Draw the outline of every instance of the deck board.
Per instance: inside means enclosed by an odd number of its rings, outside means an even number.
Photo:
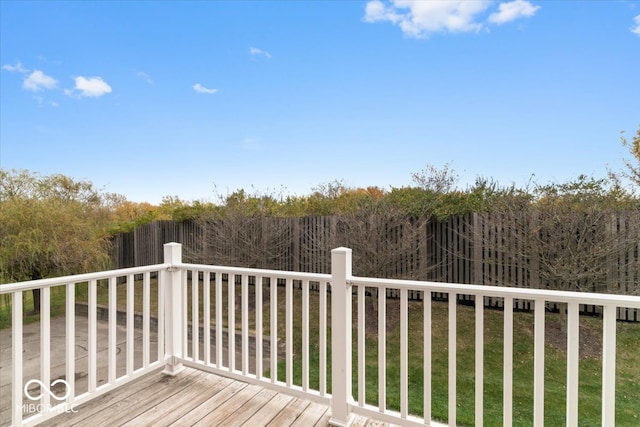
[[[269,403],[251,417],[247,422],[247,426],[265,426],[289,405],[296,398],[281,394],[277,394]]]
[[[146,375],[132,382],[76,407],[77,413],[65,413],[47,421],[45,425],[60,426],[88,425],[93,427],[113,425],[132,427],[139,426],[209,426],[216,425],[233,427],[246,426],[256,427],[265,426],[275,427],[282,426],[327,426],[330,418],[330,409],[325,405],[279,393],[259,385],[249,384],[193,369],[188,368],[174,377],[166,376],[157,371]],[[365,426],[386,426],[386,424],[359,417],[354,424]]]
[[[228,378],[214,376],[204,373],[204,375],[200,376],[195,383],[182,392],[172,398],[172,405],[169,405],[164,402],[155,406],[140,414],[136,417],[124,423],[123,426],[132,427],[143,425],[158,425],[162,424],[167,425],[178,421],[185,413],[189,413],[201,405],[207,400],[213,398],[234,382]],[[182,408],[182,411],[176,411],[175,407]]]
[[[244,383],[232,381],[227,387],[219,393],[211,397],[204,401],[197,407],[188,412],[175,409],[183,415],[177,420],[169,425],[173,427],[190,426],[194,425],[209,413],[215,411],[219,406],[225,402],[234,394],[246,386]]]
[[[260,391],[261,387],[254,385],[247,385],[239,390],[231,396],[221,405],[217,407],[215,411],[210,412],[196,423],[192,426],[202,426],[204,427],[230,424],[232,422],[232,418],[237,412],[241,412],[240,408]]]
[[[296,399],[288,405],[286,409],[277,414],[266,426],[280,426],[284,425],[289,426],[293,424],[306,409],[307,409],[311,402],[304,400]]]
[[[157,405],[162,405],[168,402],[173,402],[175,396],[179,396],[180,393],[186,392],[197,381],[200,374],[187,376],[183,382],[177,382],[170,387],[163,387],[154,391],[152,394],[144,393],[140,393],[130,396],[125,400],[121,400],[116,403],[111,405],[108,412],[102,411],[91,419],[90,423],[92,427],[110,427],[116,425],[120,425],[152,408]]]
[[[263,389],[249,400],[240,404],[240,408],[231,417],[227,417],[227,421],[223,423],[225,426],[232,427],[240,426],[257,413],[275,397],[277,393],[275,391],[267,389]],[[206,422],[200,425],[206,425]],[[241,398],[239,396],[235,398]]]
[[[303,413],[298,416],[295,421],[290,424],[293,427],[303,427],[319,425],[328,425],[328,416],[326,417],[326,421],[323,423],[322,421],[329,412],[327,406],[314,402],[310,402]],[[274,427],[277,427],[277,424],[273,424]]]

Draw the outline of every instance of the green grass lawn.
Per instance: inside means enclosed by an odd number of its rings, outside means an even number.
[[[640,361],[640,324],[617,322],[617,349],[616,418],[618,426],[640,426]],[[533,421],[533,313],[515,312],[514,319],[513,417],[515,426],[530,426]],[[475,315],[473,307],[458,305],[457,310],[457,419],[458,425],[474,425],[475,376]],[[485,313],[484,354],[484,425],[502,425],[502,391],[503,315],[501,311],[486,309]],[[432,414],[435,419],[446,421],[448,410],[448,303],[432,302]],[[545,353],[545,425],[565,425],[566,354],[561,345],[552,345],[549,335]],[[409,413],[422,416],[423,388],[423,306],[421,301],[410,301],[409,306]],[[601,425],[601,357],[596,350],[592,355],[580,359],[579,422],[581,426]],[[399,300],[388,299],[387,303],[386,372],[387,408],[399,410],[400,363],[399,358]],[[366,402],[374,405],[378,403],[378,346],[377,326],[366,328]],[[319,389],[318,291],[309,292],[310,308],[310,388]],[[294,384],[302,385],[302,290],[294,288],[293,366]],[[595,343],[601,343],[602,319],[582,316],[580,320],[581,330],[587,331]],[[278,338],[282,344],[285,336],[285,289],[281,285],[278,289]],[[64,287],[52,288],[52,316],[64,313]],[[265,286],[263,292],[263,332],[270,335],[270,302],[269,287]],[[10,299],[0,297],[0,327],[10,327]],[[31,292],[24,293],[25,322],[37,321],[39,316],[31,313]],[[377,302],[368,296],[366,323],[374,326],[377,315],[373,308]],[[236,284],[236,330],[241,328],[241,286]],[[136,311],[142,311],[142,281],[136,281],[134,299]],[[157,279],[151,279],[151,315],[157,312]],[[107,304],[107,282],[101,280],[98,284],[98,304]],[[126,305],[126,284],[122,283],[117,286],[118,307],[124,309]],[[255,330],[255,299],[251,297],[249,303],[248,323],[251,330]],[[77,301],[87,301],[87,284],[80,284],[76,291]],[[353,393],[357,400],[357,354],[353,355]],[[547,325],[555,326],[562,322],[558,314],[547,313]],[[227,282],[223,286],[224,327],[227,323]],[[357,308],[354,301],[353,345],[356,349],[357,328]],[[212,322],[215,322],[215,285],[211,281]],[[278,379],[285,381],[285,360],[278,364]],[[328,352],[327,388],[330,393],[330,352]],[[191,311],[191,288],[189,284],[189,320]],[[250,285],[249,292],[254,295],[255,287]],[[200,316],[202,320],[202,300],[200,296]],[[331,340],[329,329],[327,344]]]
[[[640,426],[640,354],[637,350],[640,339],[640,324],[618,322],[617,353],[616,420],[618,426]],[[533,424],[533,383],[534,317],[532,313],[515,312],[514,321],[513,419],[516,426],[529,426]],[[503,361],[503,312],[495,310],[484,310],[484,426],[502,425]],[[457,425],[474,425],[475,375],[475,308],[458,305],[457,310]],[[444,302],[432,302],[432,417],[445,422],[448,415],[448,305]],[[566,350],[548,342],[545,353],[545,425],[564,425],[566,409]],[[419,416],[423,415],[423,302],[409,302],[409,363],[408,372],[409,394],[409,413]],[[581,426],[601,426],[601,357],[596,350],[595,355],[580,358],[579,402],[579,422]],[[400,348],[399,300],[387,300],[386,377],[386,402],[389,409],[400,410]],[[367,328],[365,354],[366,388],[366,403],[378,405],[378,343],[377,328]],[[295,309],[294,322],[294,384],[302,385],[301,350],[301,291],[294,290]],[[310,325],[310,362],[311,366],[310,385],[316,389],[318,385],[318,325],[313,316]],[[579,325],[595,340],[602,342],[602,322],[600,318],[581,316]],[[562,320],[558,314],[547,313],[548,334],[561,329]],[[353,356],[353,393],[357,401],[357,354]],[[311,291],[310,296],[311,313],[318,313],[317,307],[318,293]],[[377,315],[370,309],[376,304],[369,302],[365,323],[372,322]],[[353,347],[357,349],[356,338],[357,308],[354,303]],[[284,381],[285,361],[278,366],[278,378]],[[279,337],[284,337],[284,326],[279,324]],[[279,318],[284,319],[284,309],[279,306]],[[327,375],[330,389],[330,370]],[[268,311],[265,305],[265,319]]]

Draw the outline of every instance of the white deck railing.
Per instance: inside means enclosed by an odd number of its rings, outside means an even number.
[[[348,425],[352,414],[359,414],[401,425],[440,425],[432,421],[432,370],[439,367],[432,366],[432,293],[446,294],[448,301],[448,424],[456,426],[457,406],[457,296],[503,299],[503,425],[513,423],[514,300],[534,301],[534,329],[533,424],[540,427],[544,424],[545,370],[545,307],[549,302],[567,304],[566,425],[578,425],[579,305],[591,304],[603,307],[602,399],[602,425],[615,426],[616,374],[616,311],[621,308],[640,309],[639,297],[354,277],[352,273],[351,249],[341,248],[332,250],[332,271],[331,275],[189,264],[181,262],[181,244],[165,244],[165,264],[12,284],[0,286],[0,295],[11,294],[12,317],[11,421],[13,425],[34,425],[54,416],[60,410],[82,403],[163,365],[165,374],[174,375],[187,366],[270,387],[282,392],[330,404],[333,425]],[[56,286],[66,286],[66,323],[65,378],[68,384],[66,401],[53,405],[49,393],[42,393],[40,412],[24,416],[25,384],[23,365],[23,293],[33,289],[41,289],[40,354],[40,374],[37,380],[46,388],[51,384],[50,289]],[[399,411],[387,408],[387,297],[377,298],[377,368],[372,373],[366,369],[366,323],[372,320],[365,307],[366,295],[386,295],[389,289],[400,291],[400,382]],[[416,391],[410,388],[408,380],[409,312],[409,292],[421,292],[423,323],[423,408],[419,417],[409,411],[409,396]],[[75,340],[75,291],[77,286],[88,282],[88,383],[86,392],[77,394],[74,384],[76,369]],[[475,304],[475,366],[468,367],[475,370],[475,425],[483,425],[485,310],[484,304]],[[108,372],[105,384],[97,386],[97,285],[108,282]],[[116,361],[117,293],[119,279],[126,282],[126,339],[124,368]],[[135,362],[134,279],[142,275],[142,361]],[[157,298],[157,349],[151,349],[150,298]],[[369,375],[377,375],[377,404],[366,400],[366,380]],[[157,295],[152,295],[150,282],[157,272]],[[356,396],[352,391],[352,378],[358,386]],[[284,314],[277,310],[283,297]],[[262,303],[268,293],[268,310]],[[296,369],[294,360],[301,360]]]
[[[0,285],[0,295],[11,295],[11,344],[10,409],[12,426],[35,425],[115,388],[163,365],[164,357],[151,358],[150,327],[150,275],[166,269],[167,265],[155,265],[146,267],[132,268],[10,284]],[[23,365],[23,296],[26,292],[39,288],[41,297],[40,324],[39,375],[34,378],[24,378]],[[75,319],[76,289],[81,284],[87,286],[88,313],[87,322],[87,391],[81,394],[76,392],[76,342]],[[51,289],[60,286],[65,288],[65,360],[51,360]],[[97,330],[97,290],[99,282],[106,282],[108,293],[107,377],[99,387],[97,380],[98,337]],[[134,275],[142,275],[143,291],[142,366],[134,370],[134,322],[133,297]],[[116,296],[118,279],[126,280],[126,366],[117,366],[116,360],[117,348],[117,301]],[[62,400],[48,388],[62,380],[66,389]],[[156,355],[164,355],[164,331],[159,329]],[[40,385],[39,398],[32,397],[27,388],[30,381]],[[56,372],[57,378],[52,378],[52,366],[62,366],[62,372]],[[158,296],[160,301],[164,300],[163,291],[160,286]],[[157,321],[162,324],[162,310]],[[2,396],[1,400],[8,401],[7,396]],[[23,419],[25,411],[28,417]]]

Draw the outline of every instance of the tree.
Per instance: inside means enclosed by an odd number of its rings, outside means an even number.
[[[222,206],[203,212],[194,219],[202,231],[201,246],[189,251],[186,255],[196,262],[210,263],[257,268],[282,268],[281,261],[286,255],[285,247],[291,242],[286,238],[291,231],[291,222],[289,218],[276,217],[279,205],[275,194],[249,194],[243,190],[238,190],[221,199]]]
[[[417,265],[421,252],[425,249],[428,236],[426,230],[427,219],[416,217],[384,199],[377,200],[367,196],[356,201],[353,210],[335,216],[335,229],[324,243],[326,247],[317,249],[327,252],[336,247],[344,246],[353,249],[354,265],[354,274],[361,276],[411,279],[426,278],[426,264]],[[314,239],[305,239],[309,244],[314,245]]]
[[[568,183],[538,186],[534,188],[530,200],[521,197],[503,198],[501,204],[486,214],[477,215],[475,234],[482,237],[480,243],[485,253],[485,280],[489,283],[547,288],[588,292],[611,290],[604,285],[608,282],[622,280],[615,277],[620,267],[637,277],[638,265],[638,256],[632,256],[640,239],[640,218],[637,214],[639,200],[606,180],[581,176]],[[527,271],[524,275],[502,274],[513,267]],[[621,289],[626,293],[639,291],[637,286],[630,289]],[[514,283],[513,280],[529,280],[529,283]]]
[[[194,220],[207,215],[214,210],[213,204],[196,200],[189,202],[181,199],[177,196],[165,196],[157,210],[155,219],[171,219],[179,222],[189,220]]]
[[[640,188],[640,125],[634,137],[630,141],[626,139],[623,132],[621,136],[622,145],[628,148],[633,160],[624,160],[627,171],[622,174]]]
[[[170,219],[170,217],[163,217],[159,208],[146,202],[138,203],[129,201],[123,198],[110,198],[109,202],[112,218],[112,223],[110,227],[110,234],[126,233],[131,231],[138,226],[150,223],[156,220],[165,219]]]
[[[109,251],[108,227],[111,213],[106,205],[107,196],[96,190],[90,182],[80,181],[61,175],[40,176],[28,171],[0,170],[0,283],[39,279],[59,275],[80,273],[108,266],[110,262]],[[34,311],[39,311],[39,292],[34,291]]]
[[[438,194],[443,194],[448,193],[454,190],[459,178],[456,172],[451,167],[449,163],[447,163],[440,169],[432,165],[427,165],[425,169],[421,170],[420,172],[412,173],[412,181],[421,189]]]

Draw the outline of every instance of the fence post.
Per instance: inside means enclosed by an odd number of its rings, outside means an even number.
[[[331,381],[332,389],[331,408],[332,416],[329,421],[330,425],[342,427],[349,426],[351,419],[351,403],[353,399],[351,386],[352,376],[352,342],[351,338],[352,318],[352,305],[351,286],[348,282],[352,276],[352,249],[340,247],[331,251],[331,334],[332,374]]]
[[[165,304],[164,303],[165,359],[166,363],[163,373],[169,375],[174,376],[185,368],[180,361],[183,356],[182,341],[183,322],[184,320],[182,310],[182,270],[175,266],[182,263],[182,245],[178,243],[168,243],[164,245],[164,262],[172,265],[166,270],[162,270],[160,274],[160,286],[164,286]]]

